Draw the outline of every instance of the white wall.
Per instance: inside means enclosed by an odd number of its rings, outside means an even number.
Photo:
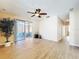
[[[79,10],[74,10],[70,12],[70,23],[69,30],[70,34],[69,32],[69,38],[67,39],[70,45],[79,46]]]
[[[57,39],[58,35],[57,36],[58,31],[57,33],[58,29],[57,31],[58,21],[58,19],[55,15],[54,17],[46,18],[45,18],[41,21],[40,22],[39,28],[39,32],[42,36],[43,39],[46,39],[54,41],[58,41],[60,39]]]

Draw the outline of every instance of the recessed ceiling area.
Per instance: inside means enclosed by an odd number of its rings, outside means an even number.
[[[20,16],[26,16],[31,15],[26,12],[29,11],[33,11],[37,8],[41,8],[42,10],[43,11],[48,13],[48,15],[60,15],[67,14],[68,13],[70,8],[75,8],[75,9],[79,7],[79,0],[0,0],[0,11],[3,11],[1,10],[6,9],[6,12],[12,13],[17,15]]]

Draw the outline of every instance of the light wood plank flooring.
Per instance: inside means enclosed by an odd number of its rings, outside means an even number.
[[[12,47],[0,48],[0,59],[79,59],[79,48],[75,47],[72,47],[67,44],[63,42],[57,42],[59,43],[55,42],[49,41],[48,40],[36,39],[27,39],[24,41],[20,41],[14,45],[10,46]]]

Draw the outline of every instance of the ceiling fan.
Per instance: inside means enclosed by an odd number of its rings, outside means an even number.
[[[37,8],[39,9],[34,10],[36,11],[34,12],[27,11],[27,13],[29,13],[34,14],[30,17],[38,16],[37,17],[41,18],[41,15],[47,15],[47,13],[41,13],[41,9]]]

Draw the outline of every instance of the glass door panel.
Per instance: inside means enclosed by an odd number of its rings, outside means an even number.
[[[32,37],[32,24],[28,22],[25,22],[25,27],[26,39],[28,37]]]
[[[26,37],[28,37],[28,22],[25,22],[25,29]]]
[[[26,22],[22,21],[18,20],[20,21],[16,21],[16,41],[24,40],[25,38],[25,29],[24,31],[25,27],[25,24],[24,23]]]
[[[29,37],[32,37],[32,23],[29,23]]]

